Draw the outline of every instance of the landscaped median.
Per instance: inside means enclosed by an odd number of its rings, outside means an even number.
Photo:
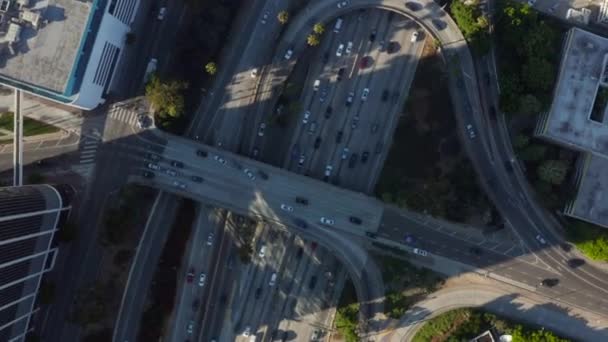
[[[24,116],[23,125],[23,136],[27,137],[45,134],[55,133],[60,131],[59,128]],[[0,143],[12,143],[12,136],[9,136],[9,131],[11,135],[14,131],[14,113],[10,112],[7,112],[0,114]]]
[[[412,342],[445,341],[469,341],[487,330],[492,329],[500,335],[512,335],[512,342],[565,342],[570,340],[559,337],[547,330],[534,328],[517,323],[477,309],[462,308],[446,312],[427,321],[417,333],[412,340]]]

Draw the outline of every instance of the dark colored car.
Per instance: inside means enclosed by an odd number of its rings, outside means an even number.
[[[366,163],[369,157],[369,153],[368,151],[364,151],[362,154],[361,158],[361,162],[362,164]]]
[[[367,56],[365,56],[360,60],[359,65],[359,67],[362,69],[364,69],[370,66],[371,64],[371,57]]]
[[[373,239],[377,238],[377,234],[373,232],[366,231],[365,233],[366,235],[367,236],[371,238],[375,238]]]
[[[338,71],[337,77],[337,81],[341,81],[343,75],[345,71],[345,68],[340,68]]]
[[[389,90],[385,89],[384,89],[381,95],[381,99],[384,103],[385,102],[388,100],[389,96]]]
[[[155,177],[155,174],[153,172],[147,171],[143,171],[143,177],[147,178],[151,178],[150,179]]]
[[[513,167],[510,161],[508,160],[506,161],[505,161],[504,165],[507,171],[509,172],[513,172]]]
[[[354,216],[350,216],[349,219],[350,222],[356,224],[360,225],[361,223],[362,225],[362,220],[359,218]]]
[[[258,170],[258,173],[262,179],[267,180],[269,177],[264,171],[260,170]]]
[[[380,154],[382,151],[383,146],[382,142],[378,141],[380,142],[377,142],[375,149],[375,153],[378,154]]]
[[[321,138],[319,137],[318,136],[315,140],[314,145],[314,149],[318,149],[320,146],[321,142]]]
[[[296,253],[296,258],[298,258],[298,259],[302,257],[303,253],[303,249],[300,247],[298,247],[297,254]]]
[[[184,164],[182,162],[178,161],[171,161],[171,166],[179,168],[183,168],[184,166]]]
[[[497,114],[496,110],[494,106],[490,106],[489,109],[491,119],[494,119],[495,120],[497,116]]]
[[[470,253],[474,255],[477,255],[478,256],[482,254],[482,250],[478,247],[471,247],[469,250]]]
[[[354,168],[358,159],[358,154],[354,153],[352,154],[351,154],[348,165],[349,168]]]
[[[191,175],[191,180],[198,183],[202,183],[203,182],[203,178],[202,177],[193,175],[192,177]]]
[[[208,155],[207,151],[201,150],[200,149],[196,151],[197,156],[203,157],[207,157]]]
[[[309,202],[308,199],[301,197],[296,197],[296,203],[298,203],[304,205],[308,205]]]
[[[325,51],[322,58],[322,62],[325,64],[329,61],[330,53],[326,51],[326,53]]]
[[[195,311],[199,308],[200,304],[199,300],[197,299],[192,302],[192,310]]]
[[[542,286],[549,287],[553,287],[559,284],[559,279],[555,278],[546,278],[548,279],[543,279],[540,284]]]
[[[377,30],[373,30],[370,34],[369,39],[370,42],[374,42],[376,38]]]
[[[336,143],[340,143],[342,140],[343,135],[343,131],[338,131],[336,137]]]
[[[308,285],[310,290],[314,289],[315,286],[317,281],[317,277],[316,276],[312,276],[310,279],[310,280]]]
[[[585,260],[576,258],[574,258],[568,260],[568,266],[572,268],[576,268],[581,266],[585,264]]]
[[[258,287],[255,292],[255,299],[259,299],[261,296],[262,292],[262,288],[260,287]]]
[[[294,222],[296,225],[297,226],[303,229],[306,229],[308,227],[307,223],[303,220],[295,217]]]
[[[330,118],[333,111],[333,108],[330,106],[328,106],[325,112],[325,115],[324,115],[326,119],[329,119]]]
[[[398,51],[400,47],[398,43],[394,41],[392,41],[388,43],[387,48],[387,53],[393,53]]]

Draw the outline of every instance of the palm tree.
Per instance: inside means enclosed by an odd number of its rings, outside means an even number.
[[[309,46],[316,46],[320,44],[320,40],[318,36],[315,34],[310,34],[307,38],[307,42]]]
[[[323,34],[325,30],[325,28],[323,24],[321,23],[316,23],[313,27],[313,32],[319,35]]]
[[[205,70],[208,74],[212,75],[216,74],[217,70],[217,64],[213,62],[210,62],[205,65]]]
[[[289,14],[287,11],[283,10],[278,13],[277,18],[280,23],[284,25],[285,24],[288,22],[289,18]]]

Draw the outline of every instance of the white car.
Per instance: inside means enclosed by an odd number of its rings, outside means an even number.
[[[226,164],[226,160],[218,155],[215,155],[214,157],[214,161],[215,160],[224,165]]]
[[[157,18],[159,20],[163,20],[165,16],[166,12],[166,7],[161,7],[163,8],[160,8]]]
[[[349,55],[352,51],[353,45],[352,41],[349,41],[346,46],[345,53],[347,55]]]
[[[191,319],[191,322],[190,320],[187,326],[187,334],[189,334],[189,335],[193,333],[193,329],[194,323]]]
[[[301,153],[298,163],[299,166],[302,166],[305,161],[305,159],[306,157],[304,153]]]
[[[281,204],[280,208],[285,211],[289,212],[293,212],[293,210],[294,210],[292,206],[289,206],[285,204]]]
[[[342,161],[343,160],[347,159],[350,151],[348,147],[345,147],[342,152],[341,157]]]
[[[177,172],[174,170],[170,169],[166,169],[165,172],[168,175],[173,177],[177,176]]]
[[[244,169],[243,172],[247,175],[249,179],[253,181],[253,180],[257,179],[256,178],[252,171],[248,169]]]
[[[152,163],[148,163],[147,167],[153,170],[160,170],[160,166],[157,164]]]
[[[344,49],[344,44],[340,44],[337,49],[336,54],[337,57],[341,57],[343,53]]]
[[[419,36],[419,32],[417,31],[415,31],[412,33],[411,40],[412,43],[417,41]]]
[[[209,246],[212,246],[213,244],[214,238],[214,234],[212,233],[211,232],[208,236],[206,244]]]
[[[266,123],[261,123],[258,130],[258,136],[263,137],[264,135],[265,130],[266,126]]]
[[[348,107],[351,103],[352,104],[355,94],[354,92],[349,92],[349,93],[346,100],[346,104]]]
[[[174,186],[181,189],[186,189],[186,184],[178,181],[174,181],[173,183],[173,187]]]
[[[546,244],[546,240],[539,234],[540,235],[536,235],[536,237],[535,237],[537,241],[544,245]]]
[[[413,253],[421,256],[427,256],[428,254],[429,253],[425,250],[417,248],[414,248],[413,251]]]
[[[327,165],[325,171],[325,176],[330,176],[332,172],[333,168],[333,166],[329,165]]]
[[[259,73],[259,69],[258,68],[254,68],[251,72],[251,76],[252,78],[256,78],[257,77]]]
[[[309,120],[311,114],[312,113],[308,110],[304,112],[304,116],[302,122],[303,124],[307,124]]]
[[[366,101],[368,97],[370,90],[369,88],[364,88],[362,92],[361,99],[361,101]]]
[[[205,285],[206,275],[205,273],[201,273],[199,277],[199,281],[198,284],[201,288],[202,287]]]
[[[285,60],[289,60],[292,56],[293,55],[293,51],[292,49],[288,49],[285,54],[284,56]]]
[[[264,245],[262,245],[258,254],[260,258],[263,258],[265,255],[266,250],[266,246]]]
[[[348,1],[339,1],[337,4],[337,8],[343,8],[347,6],[348,5]]]
[[[262,24],[266,24],[267,21],[269,17],[269,13],[267,10],[263,15],[261,20],[260,20]]]
[[[321,217],[320,220],[321,223],[327,225],[334,225],[334,220],[332,219],[327,218],[323,217]]]
[[[249,337],[251,333],[251,328],[250,326],[246,326],[243,332],[243,336],[245,337]]]
[[[471,124],[467,124],[466,128],[468,132],[470,138],[473,139],[476,137],[476,134],[474,130],[472,125]]]

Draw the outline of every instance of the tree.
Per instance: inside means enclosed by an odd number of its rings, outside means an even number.
[[[205,66],[205,70],[208,74],[213,75],[215,75],[217,72],[217,64],[214,62],[208,62]]]
[[[320,40],[318,36],[315,34],[309,34],[307,38],[307,42],[309,46],[317,46],[320,44]]]
[[[518,134],[518,135],[514,137],[513,142],[513,147],[518,150],[522,149],[528,146],[530,142],[530,137],[526,135],[522,134]]]
[[[483,15],[482,15],[478,17],[477,18],[476,23],[478,28],[486,30],[489,26],[489,21],[487,17]]]
[[[323,34],[325,31],[325,26],[321,23],[316,23],[313,27],[313,32],[319,35]]]
[[[534,144],[526,147],[519,151],[518,156],[524,161],[534,162],[542,160],[547,150],[547,147],[543,145]]]
[[[530,94],[526,94],[520,98],[519,103],[519,112],[523,114],[530,115],[538,115],[542,108],[542,104],[534,95]]]
[[[450,10],[454,18],[466,39],[469,38],[480,29],[477,23],[474,7],[467,5],[463,2],[459,0],[451,2]]]
[[[169,81],[163,82],[157,75],[153,75],[146,86],[145,95],[152,105],[155,111],[165,114],[171,117],[177,117],[182,114],[184,107],[184,100],[182,92],[186,87],[186,83],[179,81]]]
[[[287,11],[283,10],[278,13],[277,18],[280,23],[284,25],[285,24],[289,21],[289,14]]]
[[[516,71],[512,70],[502,70],[499,79],[501,91],[500,96],[500,107],[504,112],[511,113],[516,113],[519,109],[519,103],[518,99],[520,98],[522,90],[521,82],[518,76]]]
[[[523,65],[522,70],[523,81],[528,90],[532,92],[545,92],[551,89],[553,85],[555,74],[554,66],[547,60],[541,57],[530,57],[525,65]]]
[[[565,179],[569,166],[567,163],[561,160],[547,160],[542,163],[537,169],[537,173],[540,179],[551,184],[558,185],[562,184]]]

